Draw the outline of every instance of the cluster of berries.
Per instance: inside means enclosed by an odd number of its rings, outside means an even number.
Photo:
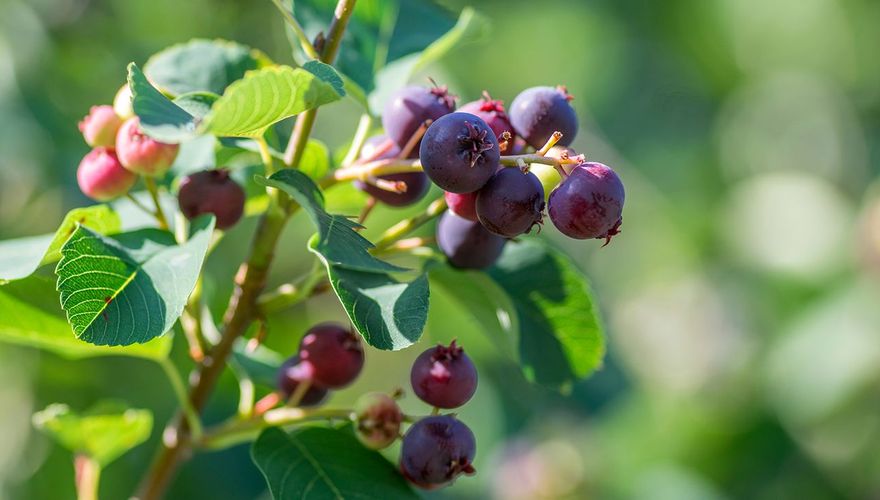
[[[93,106],[88,114],[78,125],[87,144],[93,148],[80,162],[77,173],[78,184],[82,192],[96,201],[108,201],[127,194],[141,176],[161,179],[175,161],[180,145],[160,142],[146,135],[141,128],[139,119],[132,110],[130,93],[126,84],[118,92],[113,106],[107,105]],[[198,172],[183,178],[179,184],[178,199],[181,212],[189,219],[208,213],[216,215],[216,228],[225,229],[235,224],[242,217],[245,201],[245,194],[242,188],[230,178],[227,170],[217,169]]]
[[[390,99],[383,112],[382,121],[387,137],[372,138],[362,158],[371,160],[395,157],[420,159],[424,173],[411,173],[382,176],[374,180],[405,184],[404,190],[384,190],[375,182],[358,185],[381,201],[397,206],[413,203],[422,198],[428,189],[428,179],[444,190],[449,212],[443,215],[437,230],[438,244],[453,265],[464,268],[485,268],[496,260],[507,240],[522,234],[543,223],[545,204],[552,222],[563,234],[576,239],[600,238],[608,241],[620,231],[624,198],[623,184],[613,170],[603,164],[588,162],[569,147],[578,132],[578,118],[570,103],[571,97],[564,87],[536,87],[524,90],[514,100],[508,115],[502,102],[484,93],[482,99],[462,105],[456,112],[455,99],[446,89],[435,85],[431,88],[412,86],[403,88]],[[540,155],[561,160],[558,168],[538,163],[516,168],[503,168],[500,153],[523,154],[531,148]]]
[[[356,379],[364,366],[364,351],[358,335],[337,323],[323,323],[311,328],[302,339],[298,352],[282,365],[278,374],[278,392],[290,406],[309,407],[320,405],[326,398],[330,390],[345,387]],[[472,464],[476,449],[475,438],[471,430],[453,415],[432,415],[415,421],[403,436],[400,457],[400,470],[409,481],[422,488],[431,489],[449,484],[462,474],[471,474],[475,472]],[[455,409],[470,400],[476,391],[477,381],[476,367],[460,346],[453,341],[449,346],[438,345],[423,352],[413,363],[411,374],[412,389],[420,399],[438,409]],[[386,448],[401,437],[401,427],[406,418],[393,396],[375,392],[361,395],[354,408],[355,430],[359,440],[367,447],[376,450]]]

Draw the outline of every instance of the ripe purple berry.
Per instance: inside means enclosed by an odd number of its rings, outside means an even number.
[[[498,171],[478,193],[476,203],[476,209],[480,221],[485,228],[500,236],[511,238],[531,230],[534,225],[543,223],[542,212],[545,205],[543,188],[539,179],[532,172],[524,173],[517,168],[505,168]]]
[[[182,213],[189,219],[208,213],[214,214],[216,218],[216,228],[221,229],[226,229],[236,224],[243,214],[245,201],[245,194],[243,189],[229,177],[229,172],[224,169],[201,171],[181,179],[178,195],[179,206]]]
[[[361,443],[368,448],[377,450],[385,448],[390,445],[398,438],[403,417],[403,413],[394,399],[386,394],[373,392],[362,395],[357,401],[354,408],[356,419],[356,434]]]
[[[451,212],[446,212],[441,218],[438,224],[436,234],[438,245],[445,255],[452,266],[464,269],[483,269],[492,265],[500,256],[506,243],[505,239],[488,231],[478,222],[465,219]]]
[[[569,175],[549,196],[549,216],[553,224],[564,234],[575,239],[587,239],[591,238],[606,239],[606,244],[618,233],[622,220],[622,212],[625,196],[624,187],[620,179],[612,169],[601,163],[585,163],[574,168]]]
[[[478,221],[475,204],[477,192],[469,193],[455,193],[445,192],[444,197],[450,211],[458,216],[475,222]]]
[[[470,358],[464,352],[453,340],[449,346],[438,345],[425,351],[414,361],[411,372],[411,384],[416,395],[425,402],[436,407],[449,409],[459,407],[468,401],[476,391],[477,383],[477,370]]]
[[[472,475],[476,472],[472,464],[476,451],[475,437],[467,426],[453,416],[442,415],[423,418],[411,426],[403,438],[400,457],[400,468],[403,475],[413,484],[424,489],[434,489],[450,484],[461,474]]]
[[[79,187],[84,194],[97,201],[107,201],[126,194],[137,181],[137,175],[123,168],[112,148],[96,147],[81,160],[77,172],[77,179]]]
[[[310,384],[296,404],[303,407],[316,406],[323,402],[329,393],[327,389],[317,385],[314,381],[314,366],[309,362],[305,360],[301,360],[299,356],[293,356],[283,363],[279,370],[278,379],[278,388],[285,400],[289,400],[296,393],[298,388],[304,383]]]
[[[469,193],[480,189],[492,176],[499,166],[500,154],[497,138],[487,124],[480,118],[471,114],[456,112],[444,116],[433,123],[426,132],[420,148],[420,158],[424,171],[433,182],[446,191],[457,193]]]
[[[470,113],[484,120],[494,132],[500,144],[503,132],[507,132],[511,134],[511,148],[514,135],[514,130],[501,100],[493,100],[489,94],[484,91],[482,99],[465,104],[460,107],[459,111]]]
[[[455,97],[449,94],[446,86],[435,86],[429,89],[418,86],[408,86],[399,90],[385,105],[382,116],[382,122],[385,133],[402,149],[421,125],[427,120],[435,120],[455,110]],[[418,144],[413,151],[418,152]]]
[[[101,106],[92,106],[88,115],[79,122],[78,127],[82,134],[87,144],[92,147],[107,147],[111,148],[115,147],[117,133],[124,122],[116,113],[113,107],[108,105]]]
[[[563,86],[557,87],[535,87],[524,90],[514,99],[510,107],[509,115],[512,124],[517,133],[532,147],[541,148],[556,130],[564,135],[559,143],[563,145],[569,145],[574,139],[578,130],[578,118],[569,101],[572,99]]]
[[[322,387],[335,388],[343,387],[353,382],[361,371],[364,363],[364,351],[361,343],[357,335],[349,329],[334,323],[322,323],[311,328],[302,339],[299,348],[299,354],[302,359],[310,362],[314,367],[314,381]]]
[[[399,207],[411,205],[422,199],[427,193],[430,187],[429,179],[422,171],[379,176],[380,179],[396,182],[403,182],[406,186],[406,191],[401,193],[384,190],[363,181],[357,180],[353,182],[356,187],[372,196],[381,202],[391,206]],[[373,160],[387,159],[397,157],[401,149],[394,143],[384,153],[376,155],[377,148],[382,147],[383,143],[389,140],[386,136],[380,135],[368,139],[362,148],[361,157]]]
[[[177,155],[180,145],[163,143],[151,138],[143,133],[139,125],[139,118],[135,116],[125,121],[118,133],[116,139],[116,148],[120,161],[125,168],[141,175],[154,176],[159,176],[163,174],[169,169]]]

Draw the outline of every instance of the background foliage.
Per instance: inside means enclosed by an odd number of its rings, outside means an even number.
[[[508,101],[524,86],[567,83],[584,125],[574,147],[617,168],[629,189],[624,231],[608,249],[558,238],[549,224],[544,229],[591,278],[609,329],[609,352],[602,370],[564,395],[527,384],[501,348],[477,333],[483,323],[463,313],[454,291],[433,287],[425,342],[459,337],[478,359],[482,378],[476,398],[461,413],[479,437],[476,476],[433,496],[453,498],[562,498],[588,494],[604,498],[863,498],[880,492],[880,428],[877,388],[880,377],[880,277],[880,206],[872,183],[880,170],[880,66],[874,53],[880,32],[880,8],[871,0],[675,0],[656,2],[610,0],[523,2],[492,0],[476,3],[492,20],[493,34],[418,69],[472,100],[483,88]],[[193,37],[233,39],[259,49],[278,62],[292,58],[283,25],[268,1],[3,0],[0,26],[0,238],[51,233],[68,209],[87,204],[75,187],[75,166],[86,151],[75,125],[92,103],[108,102],[125,77],[125,65]],[[82,412],[100,398],[124,399],[137,408],[153,408],[155,422],[165,422],[174,404],[159,367],[145,360],[109,357],[80,360],[0,344],[0,498],[67,498],[74,494],[69,454],[32,429],[30,414],[59,400]],[[182,471],[170,498],[266,498],[265,484],[244,447],[200,456]],[[365,375],[350,389],[335,394],[333,404],[345,404],[366,389],[389,390],[392,382],[404,383],[417,348],[394,353],[369,350]],[[271,319],[270,346],[290,353],[306,324],[345,315],[330,296]],[[253,220],[240,224],[208,260],[207,296],[227,294],[245,239],[253,229]],[[160,435],[156,426],[149,441],[111,464],[103,476],[102,493],[113,499],[130,492]],[[315,134],[335,151],[352,134],[358,106],[346,99],[321,110]],[[297,256],[314,230],[308,217],[300,213],[286,231],[284,244]],[[214,422],[235,406],[235,388],[230,377],[210,405],[206,419]],[[305,271],[305,263],[281,254],[273,276],[280,282]],[[15,300],[39,310],[38,289],[16,291]],[[354,213],[357,198],[342,197],[333,212]],[[372,221],[381,228],[401,214],[384,209]],[[417,412],[420,405],[410,396],[403,406]],[[466,2],[443,2],[456,10]],[[186,356],[178,344],[172,355]]]

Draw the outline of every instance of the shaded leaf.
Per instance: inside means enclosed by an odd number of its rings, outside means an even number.
[[[233,358],[239,365],[251,378],[256,383],[268,387],[275,388],[277,384],[278,372],[285,359],[282,355],[262,345],[258,346],[254,351],[247,351],[247,342],[240,338],[233,347]]]
[[[192,138],[196,135],[196,127],[197,123],[195,117],[171,101],[151,84],[136,64],[130,63],[128,67],[128,81],[132,94],[132,104],[134,112],[140,119],[140,127],[144,133],[162,142],[177,144]]]

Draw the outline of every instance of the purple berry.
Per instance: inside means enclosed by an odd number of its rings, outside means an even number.
[[[468,401],[476,391],[477,383],[477,370],[470,358],[464,352],[453,340],[449,346],[438,345],[425,351],[414,361],[411,372],[411,384],[416,395],[425,402],[433,406],[446,409],[459,407]]]
[[[494,132],[499,143],[502,141],[502,135],[505,131],[511,134],[511,140],[510,145],[512,146],[515,133],[505,109],[502,100],[493,100],[489,94],[484,91],[482,99],[465,104],[460,107],[459,111],[470,113],[483,119]]]
[[[511,103],[509,114],[512,125],[518,134],[523,137],[528,144],[536,148],[541,148],[556,130],[564,134],[558,144],[569,145],[574,139],[578,130],[578,118],[573,108],[569,102],[572,98],[563,86],[555,87],[535,87],[524,90]]]
[[[543,223],[542,212],[544,208],[544,192],[540,181],[532,172],[524,173],[517,168],[505,168],[498,171],[478,193],[476,203],[476,210],[480,221],[485,228],[500,236],[511,238],[531,230],[534,225]]]
[[[416,486],[427,489],[434,489],[450,484],[461,474],[472,475],[476,472],[472,464],[476,453],[476,442],[472,431],[463,423],[453,416],[442,415],[423,418],[411,426],[403,438],[400,456],[400,468],[403,475]]]
[[[551,193],[548,201],[550,218],[553,223],[563,234],[576,239],[587,239],[591,238],[606,239],[606,244],[618,233],[622,220],[622,212],[625,196],[624,187],[620,179],[612,169],[601,163],[585,163],[574,168],[566,179]]]
[[[397,193],[379,188],[363,181],[357,180],[353,184],[359,189],[374,197],[381,202],[391,206],[400,207],[411,205],[422,199],[428,192],[430,185],[428,177],[422,172],[405,173],[385,175],[378,178],[394,182],[403,182],[407,187],[405,192]],[[400,149],[394,142],[383,154],[376,155],[377,148],[382,147],[388,139],[384,134],[368,139],[362,148],[361,157],[376,160],[393,158],[399,155]]]
[[[127,169],[141,175],[154,176],[161,176],[170,168],[179,150],[179,144],[168,144],[157,141],[144,134],[139,125],[139,118],[135,116],[126,120],[119,130],[116,139],[116,151],[122,165]]]
[[[77,172],[77,179],[79,187],[84,194],[97,201],[107,201],[126,194],[137,181],[137,175],[123,168],[112,148],[96,147],[81,160]]]
[[[302,383],[309,383],[308,387],[298,402],[297,406],[307,407],[312,406],[316,406],[323,402],[327,396],[329,392],[326,388],[321,387],[314,382],[314,366],[309,362],[305,360],[301,360],[299,356],[294,356],[290,358],[280,367],[278,377],[278,388],[285,400],[289,400],[294,395]]]
[[[402,149],[421,125],[427,120],[435,120],[455,110],[455,97],[449,94],[446,87],[435,86],[430,89],[418,86],[407,86],[398,91],[385,105],[382,116],[382,122],[385,133]],[[413,151],[418,152],[418,143]]]
[[[422,142],[419,154],[424,171],[433,182],[446,191],[457,193],[466,193],[478,191],[492,176],[499,166],[500,154],[497,138],[487,124],[480,118],[471,114],[456,112],[444,116],[433,123],[426,132]]]
[[[299,348],[299,355],[303,360],[311,362],[314,367],[314,379],[317,384],[323,387],[338,388],[348,385],[354,381],[361,371],[364,363],[364,351],[361,343],[357,335],[349,329],[334,323],[322,323],[311,328],[302,339]]]
[[[214,214],[216,218],[216,228],[221,229],[226,229],[236,224],[243,214],[245,201],[245,194],[243,189],[229,177],[229,172],[224,169],[201,171],[181,179],[178,195],[179,206],[182,213],[190,220],[200,215],[208,213]]]
[[[469,193],[455,193],[445,192],[444,197],[450,211],[458,216],[475,222],[478,221],[475,204],[477,192]]]
[[[356,419],[356,434],[361,443],[368,448],[377,450],[385,448],[393,443],[399,437],[403,414],[401,409],[393,398],[385,394],[373,392],[362,395],[357,401],[354,408]]]
[[[438,244],[452,266],[464,269],[483,269],[492,265],[500,256],[506,243],[505,239],[488,231],[478,222],[465,219],[451,212],[443,214],[437,226],[436,236]]]
[[[92,106],[89,113],[83,120],[79,122],[78,127],[82,133],[86,143],[92,147],[105,147],[114,148],[118,132],[124,121],[117,115],[112,106],[106,105],[101,106]]]

